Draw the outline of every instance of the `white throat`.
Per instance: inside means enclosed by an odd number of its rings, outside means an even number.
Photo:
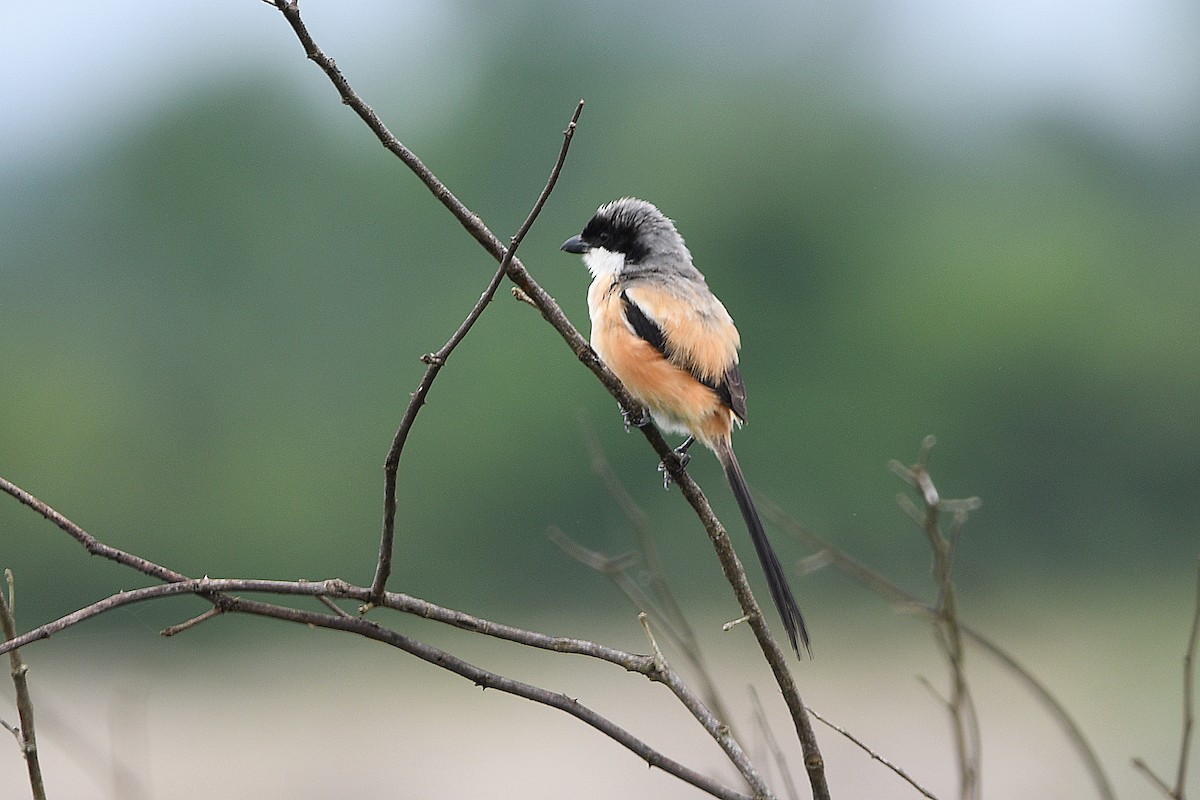
[[[593,248],[582,255],[582,260],[594,278],[612,274],[619,273],[624,265],[625,259],[624,254],[602,248]]]

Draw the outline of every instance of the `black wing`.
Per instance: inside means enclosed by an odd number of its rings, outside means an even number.
[[[668,351],[666,337],[662,329],[649,317],[642,310],[636,303],[631,300],[626,292],[622,291],[620,295],[625,318],[636,334],[648,343],[668,359],[672,358],[672,353]]]

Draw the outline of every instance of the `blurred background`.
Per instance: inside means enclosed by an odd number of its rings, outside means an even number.
[[[503,239],[515,232],[545,181],[576,101],[588,102],[561,182],[520,252],[528,268],[585,331],[587,271],[558,248],[601,203],[626,194],[649,198],[672,217],[741,330],[750,419],[735,443],[751,483],[785,512],[920,595],[933,598],[924,537],[897,509],[889,459],[914,462],[925,434],[938,435],[930,467],[943,496],[983,498],[963,533],[956,564],[964,616],[1031,666],[1079,717],[1122,797],[1152,796],[1131,756],[1173,776],[1178,752],[1180,665],[1194,600],[1200,512],[1200,8],[1184,0],[784,3],[304,2],[309,30],[381,118]],[[341,102],[276,10],[256,1],[68,3],[0,5],[0,37],[10,66],[0,77],[0,472],[111,544],[194,576],[371,579],[378,542],[384,457],[427,353],[442,345],[480,294],[495,264]],[[698,796],[563,715],[488,692],[369,643],[247,619],[218,619],[170,641],[156,631],[203,610],[202,602],[179,600],[114,613],[27,649],[50,790],[58,797],[157,797],[217,788],[230,797],[328,797],[386,786],[391,796],[561,797],[564,784],[589,797]],[[646,650],[634,613],[609,583],[564,555],[545,535],[550,525],[611,556],[632,549],[630,525],[589,467],[592,433],[653,524],[662,555],[759,753],[746,684],[775,706],[746,630],[719,631],[737,612],[704,534],[677,492],[662,492],[653,451],[623,430],[616,405],[533,310],[501,294],[440,376],[402,456],[395,590],[500,621]],[[945,797],[956,791],[945,716],[918,678],[946,686],[928,631],[830,569],[800,575],[807,548],[777,530],[819,657],[797,667],[806,699]],[[718,754],[653,687],[587,664],[527,654],[403,619],[383,620],[522,680],[541,681],[623,721],[671,755],[728,778]],[[1012,678],[971,652],[984,730],[984,788],[997,796],[1095,797],[1067,742]],[[15,500],[0,498],[0,562],[16,574],[19,624],[26,630],[146,579],[95,558]],[[822,729],[834,791],[911,797],[897,779]],[[691,467],[747,557],[743,527],[714,460],[703,454]],[[28,792],[17,747],[0,747],[3,796]],[[10,689],[2,690],[0,717],[15,723]]]

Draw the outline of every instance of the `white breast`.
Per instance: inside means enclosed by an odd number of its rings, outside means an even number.
[[[594,248],[582,255],[582,260],[593,276],[598,277],[618,273],[624,265],[625,258],[624,254],[601,248]]]

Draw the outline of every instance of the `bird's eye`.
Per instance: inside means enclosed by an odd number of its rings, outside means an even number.
[[[599,234],[598,239],[601,244],[606,244],[611,240],[611,235],[608,231],[604,231]]]

